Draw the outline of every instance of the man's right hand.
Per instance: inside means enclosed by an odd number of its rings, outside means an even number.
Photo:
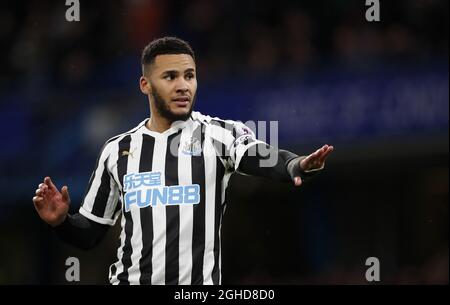
[[[70,203],[70,199],[67,186],[63,186],[60,193],[49,177],[45,177],[44,182],[39,185],[36,191],[36,195],[33,200],[34,205],[41,219],[53,227],[60,225],[64,221],[67,216],[69,208]]]

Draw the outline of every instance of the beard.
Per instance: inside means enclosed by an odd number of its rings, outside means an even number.
[[[187,113],[179,114],[174,113],[170,108],[168,104],[158,93],[156,89],[154,89],[152,94],[154,99],[155,107],[160,116],[172,122],[179,121],[186,121],[190,117],[193,110],[193,107],[195,103],[195,96],[193,97],[191,102],[190,105],[191,106],[188,112]]]

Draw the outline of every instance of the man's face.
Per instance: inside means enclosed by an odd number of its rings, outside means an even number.
[[[154,63],[149,68],[145,75],[141,80],[141,89],[145,94],[150,94],[154,103],[154,108],[159,115],[171,121],[182,120],[188,119],[193,109],[195,95],[197,88],[197,83],[195,65],[192,56],[185,54],[169,54],[156,56]]]

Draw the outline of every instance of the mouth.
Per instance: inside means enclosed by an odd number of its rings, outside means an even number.
[[[190,101],[190,100],[189,96],[178,96],[180,97],[173,98],[172,101],[176,106],[181,107],[185,107],[189,105]]]

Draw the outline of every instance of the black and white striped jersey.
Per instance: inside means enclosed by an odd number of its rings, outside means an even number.
[[[253,131],[240,122],[213,118],[194,111],[188,121],[174,122],[171,128],[162,133],[153,132],[146,127],[147,119],[130,131],[112,138],[106,142],[101,151],[80,210],[81,215],[101,224],[113,225],[121,214],[121,228],[120,245],[117,252],[117,260],[110,268],[109,280],[113,284],[221,284],[221,225],[225,207],[225,193],[231,174],[237,171],[241,158],[248,149],[261,141],[257,140]]]

